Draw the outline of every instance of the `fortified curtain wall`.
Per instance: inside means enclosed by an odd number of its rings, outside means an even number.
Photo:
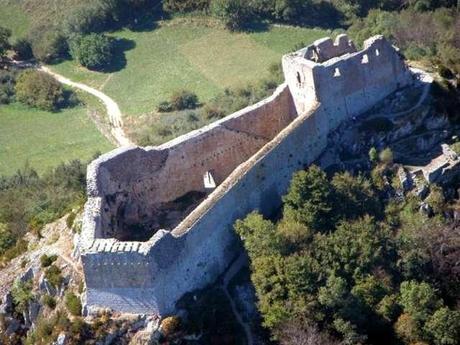
[[[395,49],[380,36],[365,42],[365,50],[329,60],[322,64],[307,60],[300,54],[291,54],[282,59],[285,75],[296,109],[302,111],[290,124],[246,161],[241,164],[187,217],[171,232],[159,231],[147,242],[120,242],[95,233],[98,228],[99,202],[105,196],[98,194],[89,198],[83,233],[87,245],[81,250],[87,288],[86,297],[86,308],[104,307],[126,312],[167,314],[173,312],[176,301],[186,292],[205,287],[223,273],[240,248],[233,230],[235,220],[243,217],[253,210],[258,210],[267,216],[281,205],[281,197],[286,191],[294,172],[311,164],[321,153],[327,145],[327,135],[337,127],[343,120],[362,113],[400,87],[410,83],[411,76]],[[268,117],[279,116],[283,119],[293,106],[281,105],[282,97],[276,96],[271,98],[274,104],[270,105]],[[91,183],[99,182],[104,175],[97,169]],[[98,163],[100,167],[113,158],[107,157]],[[361,63],[364,54],[368,55],[369,63]],[[337,66],[342,69],[340,76],[335,76]],[[129,169],[122,167],[128,179],[129,187]],[[378,49],[375,60],[369,55]],[[286,88],[280,88],[279,95],[284,94]],[[133,171],[135,177],[130,181],[136,181],[138,172]],[[248,128],[243,121],[239,125]],[[313,95],[304,93],[312,91]]]
[[[92,224],[94,237],[112,237],[125,223],[136,224],[152,216],[158,204],[173,201],[191,191],[204,191],[203,175],[209,170],[217,184],[221,183],[238,165],[245,161],[290,123],[296,115],[291,96],[286,85],[282,85],[271,97],[253,106],[244,109],[210,125],[178,138],[158,147],[119,149],[101,157],[92,163],[88,169],[88,197],[94,199],[89,201],[87,207],[89,214],[93,208],[97,214],[97,223]]]

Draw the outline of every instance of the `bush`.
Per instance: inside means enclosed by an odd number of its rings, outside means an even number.
[[[57,110],[59,105],[63,100],[63,89],[59,82],[57,81],[51,76],[43,72],[34,70],[27,70],[20,74],[17,80],[15,88],[16,96],[19,101],[27,105],[48,111],[53,111]]]
[[[25,282],[21,282],[20,280],[16,280],[12,288],[11,292],[13,300],[15,310],[20,313],[26,310],[29,304],[34,298],[32,291],[32,282],[33,281],[29,280]]]
[[[77,35],[71,38],[69,42],[70,54],[75,60],[83,66],[89,69],[100,69],[106,67],[111,63],[113,57],[112,42],[110,38],[102,34],[93,33],[86,35]]]
[[[34,56],[39,60],[43,62],[48,63],[52,62],[57,59],[66,56],[68,49],[67,43],[65,38],[62,34],[58,28],[40,26],[40,27],[31,28],[28,38],[32,47],[33,56]]]
[[[0,70],[0,104],[8,104],[14,101],[15,92],[15,88],[16,78],[14,73],[9,71]]]
[[[175,316],[171,316],[164,319],[161,323],[161,329],[164,335],[168,336],[179,331],[181,326],[181,320],[179,317]]]
[[[57,260],[57,256],[56,255],[52,255],[48,256],[47,254],[43,254],[40,258],[41,267],[44,268],[51,266],[53,263],[53,262]]]
[[[33,58],[33,54],[32,49],[30,42],[27,39],[23,38],[17,40],[12,47],[15,53],[15,59],[22,61],[24,60],[28,60]]]
[[[209,6],[210,0],[163,0],[163,9],[168,12],[176,12],[183,13],[188,12],[206,10]]]
[[[11,30],[8,29],[0,26],[0,59],[6,53],[7,49],[9,49],[10,48],[9,39],[11,36]]]
[[[67,292],[65,296],[65,303],[68,310],[73,316],[80,316],[82,307],[81,303],[80,298],[75,295],[75,294],[71,292]]]
[[[393,159],[394,159],[392,150],[389,148],[385,148],[381,153],[380,151],[379,157],[380,161],[385,164],[388,165],[393,163]]]
[[[63,279],[62,274],[61,276],[61,271],[58,267],[53,264],[48,267],[45,273],[45,278],[48,280],[51,285],[57,289],[62,285]]]
[[[242,29],[246,23],[250,20],[252,15],[249,7],[244,0],[213,0],[210,7],[211,13],[216,17],[222,20],[225,25],[228,29],[233,31]]]
[[[452,71],[450,69],[443,65],[439,65],[438,68],[438,72],[439,74],[442,78],[451,79],[455,76],[454,75]]]
[[[162,101],[158,106],[157,110],[160,112],[170,112],[174,110],[173,105],[168,101]]]
[[[70,212],[66,219],[66,224],[69,229],[72,229],[77,214],[75,212],[71,212],[71,214]]]
[[[51,309],[55,309],[56,305],[56,301],[55,298],[49,295],[45,295],[42,297],[42,301],[43,305],[44,305]]]
[[[203,115],[205,119],[217,119],[222,118],[226,115],[225,114],[222,110],[215,106],[211,105],[206,105],[203,110]]]
[[[8,228],[6,224],[0,223],[0,256],[4,254],[6,250],[10,248],[15,244],[16,240],[16,239]]]
[[[197,107],[199,104],[198,100],[198,96],[194,93],[189,91],[183,90],[174,93],[171,99],[171,104],[174,109],[177,110],[193,109]]]

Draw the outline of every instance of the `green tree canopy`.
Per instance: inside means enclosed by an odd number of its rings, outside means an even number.
[[[8,29],[0,26],[0,59],[3,57],[7,50],[10,46],[10,44],[9,40],[11,36],[11,30]]]
[[[90,69],[100,69],[106,67],[111,62],[113,57],[112,42],[110,38],[102,34],[93,33],[86,35],[76,35],[70,39],[69,47],[71,56],[81,65]]]
[[[54,111],[58,109],[59,105],[63,100],[63,89],[59,82],[57,81],[51,76],[43,72],[34,70],[27,70],[20,74],[17,80],[15,89],[16,91],[16,96],[19,101],[30,106],[49,111]]]

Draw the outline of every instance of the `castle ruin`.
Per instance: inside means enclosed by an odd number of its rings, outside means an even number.
[[[99,308],[110,308],[116,311],[164,315],[173,312],[177,300],[187,292],[204,287],[213,282],[222,274],[241,249],[233,229],[233,223],[255,209],[268,216],[280,207],[282,195],[286,192],[293,173],[311,164],[326,147],[328,134],[345,120],[359,115],[396,90],[411,83],[412,76],[397,50],[381,36],[372,37],[365,42],[362,50],[358,51],[346,35],[339,35],[334,42],[327,37],[299,51],[284,56],[282,60],[285,82],[268,98],[200,129],[177,138],[158,147],[137,147],[119,148],[96,159],[88,168],[88,200],[85,206],[82,231],[79,246],[86,282],[86,311],[91,312]]]

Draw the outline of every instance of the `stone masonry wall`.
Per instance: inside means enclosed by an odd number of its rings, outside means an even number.
[[[201,288],[214,281],[226,268],[241,248],[233,230],[233,223],[255,209],[268,215],[280,206],[282,195],[286,192],[293,173],[311,164],[326,147],[328,134],[336,128],[342,120],[360,114],[398,88],[409,83],[411,78],[397,52],[380,36],[366,42],[364,51],[329,60],[322,64],[316,64],[298,55],[288,55],[283,60],[283,66],[290,93],[285,97],[294,101],[299,117],[290,113],[295,106],[284,98],[285,87],[281,87],[277,96],[270,98],[273,102],[268,110],[271,114],[253,113],[253,125],[259,135],[268,139],[269,134],[261,134],[265,126],[259,123],[257,116],[273,118],[286,116],[287,109],[292,119],[277,135],[275,129],[271,132],[275,137],[264,144],[234,169],[207,198],[172,231],[159,231],[147,242],[120,242],[106,237],[102,230],[100,212],[104,195],[96,193],[99,184],[111,186],[110,176],[117,173],[117,166],[110,167],[111,175],[104,171],[115,157],[127,155],[124,165],[118,167],[126,177],[125,189],[137,181],[139,172],[134,171],[130,174],[133,158],[127,158],[142,149],[134,149],[117,151],[90,167],[89,199],[86,208],[81,251],[87,289],[86,294],[86,306],[90,312],[93,308],[106,307],[125,312],[167,314],[174,311],[174,304],[184,293]],[[241,130],[248,128],[244,119],[240,118],[232,123]],[[337,67],[342,69],[340,77],[331,74]],[[368,55],[369,65],[360,62],[364,54]],[[154,162],[165,162],[167,158],[157,155]],[[176,145],[175,141],[156,150]],[[303,79],[299,82],[297,76],[299,70]],[[189,183],[173,179],[171,183]],[[378,49],[378,57],[370,56]]]
[[[178,138],[158,147],[141,148],[137,147],[119,149],[102,156],[91,164],[88,170],[88,194],[90,198],[99,198],[89,202],[87,208],[90,214],[92,208],[103,210],[93,232],[98,237],[112,237],[125,223],[136,224],[152,216],[158,204],[172,201],[192,191],[204,191],[203,175],[210,170],[217,184],[221,183],[238,165],[245,161],[290,123],[296,114],[288,88],[285,84],[279,88],[273,96],[255,105],[242,110],[210,125]]]

